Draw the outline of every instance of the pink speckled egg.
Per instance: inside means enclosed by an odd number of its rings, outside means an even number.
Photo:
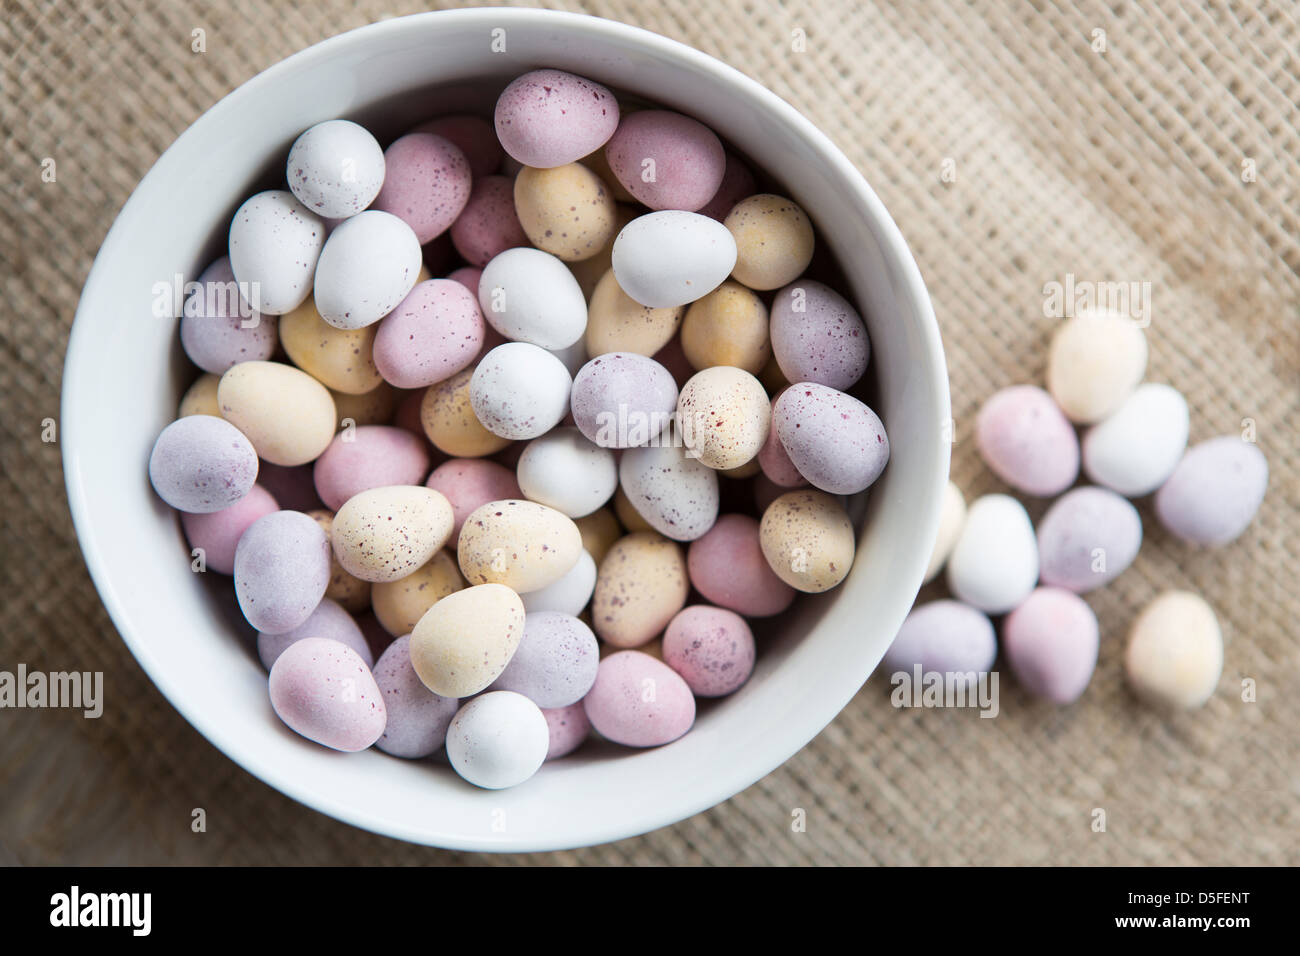
[[[992,471],[1015,489],[1031,495],[1046,497],[1057,495],[1073,484],[1078,474],[1080,459],[1079,443],[1073,427],[1050,395],[1037,386],[1021,385],[1000,389],[985,402],[976,419],[975,434],[978,450]]]
[[[841,295],[822,283],[807,279],[800,279],[778,291],[772,303],[769,332],[774,356],[783,375],[791,382],[809,381],[846,392],[860,379],[867,367],[870,354],[870,344],[865,324],[853,306]]]
[[[453,271],[446,277],[450,280],[458,282],[470,291],[477,299],[477,293],[482,273],[481,267],[463,266]]]
[[[234,564],[234,583],[239,605],[246,618],[258,631],[275,634],[291,631],[308,619],[325,594],[331,575],[331,545],[323,529],[312,517],[297,511],[278,511],[259,518],[241,536],[236,548]]]
[[[570,394],[570,404],[575,424],[587,439],[604,448],[636,447],[649,444],[668,426],[676,409],[678,390],[671,374],[660,363],[649,357],[628,352],[609,352],[593,358],[580,368],[574,378]]]
[[[458,147],[465,156],[475,180],[490,175],[500,167],[503,153],[491,121],[479,116],[466,114],[458,114],[439,117],[422,124],[410,132],[417,133],[428,133],[443,137]]]
[[[611,170],[627,191],[640,202],[653,210],[670,209],[696,211],[710,201],[721,185],[726,164],[726,155],[717,135],[698,121],[679,113],[662,110],[645,110],[623,116],[605,151]]]
[[[425,387],[447,379],[472,363],[483,345],[486,327],[476,295],[461,283],[448,279],[434,279],[417,284],[402,302],[380,322],[373,344],[374,365],[386,381],[399,388],[410,389]]]
[[[273,496],[260,485],[255,484],[244,498],[232,505],[219,511],[204,514],[182,513],[182,525],[186,538],[192,549],[202,549],[207,570],[227,575],[233,574],[236,546],[244,531],[258,518],[279,510],[279,506]]]
[[[756,193],[757,189],[755,177],[747,165],[729,151],[726,154],[726,163],[721,183],[714,195],[704,206],[696,211],[722,222],[738,202]]]
[[[1054,585],[1079,593],[1090,591],[1111,581],[1126,569],[1136,557],[1142,540],[1141,519],[1135,507],[1126,499],[1108,489],[1092,486],[1075,488],[1056,500],[1038,523],[1039,579],[1045,585]]]
[[[432,471],[426,482],[426,486],[442,493],[451,504],[455,523],[447,545],[454,548],[465,520],[474,510],[491,501],[520,499],[524,497],[512,470],[496,462],[484,459],[452,458]]]
[[[258,474],[258,457],[251,442],[239,429],[222,418],[206,415],[190,415],[172,422],[161,432],[152,449],[148,467],[149,478],[156,492],[168,505],[182,512],[213,513],[229,507],[245,497],[254,485]]]
[[[487,176],[475,181],[468,202],[450,229],[451,240],[457,252],[472,266],[481,268],[497,255],[507,249],[529,245],[529,241],[517,214],[514,199],[514,182],[505,176]]]
[[[383,187],[370,208],[390,213],[404,220],[415,233],[421,245],[428,243],[449,228],[467,204],[471,190],[471,171],[465,154],[447,138],[427,133],[411,133],[393,142],[385,152],[385,177]]]
[[[695,699],[686,681],[666,664],[640,651],[628,650],[609,655],[600,662],[595,682],[584,700],[585,711],[594,729],[609,741],[632,747],[651,747],[668,743],[680,737],[690,729],[695,720]]]
[[[1267,459],[1257,445],[1246,441],[1237,435],[1226,435],[1203,441],[1189,449],[1155,497],[1155,512],[1162,525],[1175,536],[1189,543],[1210,546],[1221,546],[1234,540],[1244,532],[1257,513],[1267,490],[1269,471]]]
[[[757,461],[764,476],[772,483],[781,489],[801,487],[808,484],[807,480],[800,474],[780,440],[776,425],[775,409],[776,403],[785,389],[781,389],[772,399],[772,418],[767,439],[758,454]]]
[[[429,756],[443,746],[448,728],[459,707],[457,698],[444,697],[430,691],[419,678],[412,665],[409,651],[410,635],[403,635],[392,642],[380,657],[374,668],[374,677],[385,704],[388,719],[383,734],[375,744],[378,749],[395,756],[415,759]]]
[[[619,125],[619,107],[613,94],[604,86],[576,75],[553,69],[541,69],[524,74],[509,84],[497,101],[494,118],[497,135],[507,154],[525,166],[548,168],[575,162],[605,145]]]
[[[1004,619],[1002,626],[1002,649],[1016,677],[1030,692],[1059,704],[1067,704],[1077,699],[1087,687],[1095,668],[1099,649],[1099,628],[1097,618],[1085,601],[1070,591],[1054,587],[1039,587],[1017,608]]]
[[[680,611],[669,624],[663,638],[664,662],[681,676],[695,695],[702,697],[720,697],[734,692],[748,679],[753,669],[756,653],[753,635],[744,619],[732,611],[706,605],[692,605]]]
[[[546,719],[550,737],[546,761],[554,760],[572,753],[587,739],[591,728],[582,700],[566,707],[541,710]]]
[[[270,699],[276,714],[292,729],[310,740],[340,751],[354,752],[366,749],[377,741],[384,731],[387,717],[384,702],[370,670],[355,650],[337,641],[311,637],[295,642],[281,654],[271,669],[269,680]]]
[[[398,485],[419,485],[428,474],[430,462],[425,444],[407,430],[391,426],[369,425],[338,433],[315,463],[314,478],[318,494],[329,509],[336,511],[355,495],[374,488]]]
[[[278,321],[274,315],[262,315],[245,302],[239,292],[228,257],[223,256],[211,264],[197,279],[198,287],[185,301],[180,322],[181,344],[188,357],[202,370],[220,375],[239,362],[271,359],[278,343]]]
[[[816,488],[834,494],[854,494],[868,487],[879,477],[889,459],[889,444],[884,426],[875,412],[852,396],[817,383],[800,382],[787,389],[775,403],[774,414],[778,436],[796,469]]]
[[[339,603],[325,597],[303,623],[290,631],[278,634],[258,633],[257,645],[258,654],[263,666],[270,670],[281,654],[291,645],[304,638],[322,638],[338,641],[353,649],[369,668],[373,665],[374,657],[366,638],[355,620]]]
[[[708,601],[748,617],[765,617],[780,613],[789,607],[796,592],[773,572],[762,552],[760,544],[760,524],[755,518],[739,514],[727,514],[719,517],[713,527],[689,546],[687,564],[690,582]]]
[[[970,605],[954,600],[938,600],[915,606],[904,622],[880,665],[881,671],[888,676],[901,672],[915,679],[915,668],[919,666],[921,674],[977,674],[989,671],[994,664],[997,648],[994,626],[986,615]]]
[[[599,654],[597,639],[587,624],[572,615],[551,611],[537,611],[526,614],[522,638],[508,664],[489,689],[514,691],[528,697],[544,710],[563,707],[580,701],[590,689],[596,677]]]

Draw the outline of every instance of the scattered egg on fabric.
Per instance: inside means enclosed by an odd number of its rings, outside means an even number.
[[[1127,497],[1141,497],[1158,489],[1173,473],[1187,446],[1190,424],[1189,410],[1185,399],[1176,389],[1164,384],[1148,383],[1139,386],[1115,412],[1086,431],[1081,442],[1083,470],[1091,480]]]
[[[1224,650],[1222,633],[1214,610],[1198,595],[1185,591],[1165,591],[1146,606],[1132,623],[1125,658],[1127,680],[1140,697],[1154,704],[1173,709],[1192,709],[1202,706],[1213,696],[1222,673]]]
[[[966,517],[966,502],[961,490],[950,480],[945,489],[941,507],[939,529],[923,581],[927,583],[934,579],[943,568],[955,547]]]
[[[1005,618],[1002,625],[1002,647],[1016,679],[1032,693],[1060,704],[1069,704],[1080,697],[1090,681],[1097,662],[1099,647],[1099,624],[1088,604],[1071,591],[1050,586],[1037,588],[1025,601]]]
[[[1038,525],[1039,576],[1043,584],[1083,593],[1105,585],[1127,569],[1136,557],[1142,540],[1142,528],[1139,513],[1128,500],[1107,489],[1091,486],[1071,490],[1057,499],[1042,517]]]
[[[1082,311],[1061,323],[1053,335],[1049,348],[1047,375],[1047,389],[1068,418],[1075,423],[1092,424],[1107,418],[1125,402],[1142,380],[1147,365],[1148,349],[1144,332],[1138,323],[1119,313],[1096,311]]]
[[[1073,427],[1048,393],[1031,384],[1004,388],[993,394],[980,409],[975,423],[975,436],[978,450],[991,470],[1015,489],[1030,495],[1045,497],[1055,496],[1071,486],[1078,475],[1080,455],[1078,440]]]
[[[1225,435],[1202,442],[1188,450],[1154,498],[1155,514],[1166,530],[1185,542],[1207,546],[1221,546],[1238,538],[1247,528],[1260,508],[1267,489],[1269,472],[1267,459],[1257,445],[1237,435]]]
[[[881,670],[891,677],[901,673],[915,681],[919,666],[921,679],[930,674],[951,675],[969,690],[971,683],[969,676],[987,673],[993,666],[998,649],[993,624],[985,614],[970,605],[954,600],[937,600],[915,606],[905,619],[882,661]]]
[[[1038,580],[1039,566],[1039,548],[1030,518],[1021,503],[1005,494],[984,495],[971,503],[956,543],[946,565],[948,587],[955,597],[989,614],[1004,613],[1019,605],[1032,591]]]

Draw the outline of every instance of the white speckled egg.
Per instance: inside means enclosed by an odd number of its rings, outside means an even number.
[[[367,210],[344,221],[334,228],[321,252],[315,275],[314,292],[316,308],[326,322],[340,329],[359,329],[377,322],[397,307],[417,283],[422,265],[422,251],[414,230],[397,216],[377,210]]]
[[[572,380],[563,362],[544,348],[522,342],[508,342],[489,351],[474,369],[469,388],[471,406],[480,423],[493,434],[512,440],[527,440],[545,434],[561,421],[567,413]]]
[[[1142,380],[1147,365],[1148,348],[1143,330],[1139,324],[1125,315],[1107,311],[1083,311],[1062,323],[1054,334],[1050,345],[1046,378],[1048,390],[1069,419],[1080,424],[1091,424],[1107,418],[1121,406]]]
[[[592,443],[575,427],[556,429],[530,442],[521,455],[517,467],[519,485],[526,498],[549,506],[572,518],[582,517],[598,509],[612,498],[618,482],[617,465],[613,452]]]
[[[314,125],[300,135],[291,148],[286,167],[286,178],[295,197],[318,216],[334,219],[343,219],[365,210],[378,194],[384,181],[385,164],[383,151],[376,139],[363,127],[347,120],[331,120]]]
[[[449,539],[454,523],[451,505],[441,493],[428,487],[398,485],[369,489],[353,496],[334,515],[331,534],[335,555],[345,571],[362,580],[373,582],[395,581],[415,572],[427,563]]]
[[[582,551],[581,535],[573,521],[556,510],[534,502],[521,500],[500,500],[486,503],[469,514],[463,524],[457,546],[459,565],[466,579],[472,585],[491,583],[503,584],[521,594],[541,589],[557,581],[570,571],[577,562]]]
[[[1185,399],[1176,389],[1164,384],[1149,383],[1139,386],[1114,414],[1087,430],[1082,439],[1083,469],[1091,480],[1127,497],[1139,497],[1156,491],[1174,471],[1186,447],[1189,433],[1189,411]]]
[[[686,305],[712,292],[728,277],[736,263],[736,242],[730,231],[718,221],[697,213],[675,210],[663,210],[639,217],[625,226],[615,239],[612,250],[612,267],[619,287],[636,302],[651,308],[665,308]]]
[[[537,611],[553,611],[577,617],[591,600],[597,576],[597,566],[591,554],[585,548],[580,554],[578,560],[566,574],[548,586],[522,595],[525,608],[530,613]]]
[[[453,719],[447,734],[446,750],[453,768],[468,782],[486,789],[502,789],[518,785],[532,777],[545,760],[550,740],[549,726],[539,707],[525,696],[509,691],[492,691],[465,704]]]
[[[563,261],[547,252],[527,247],[506,249],[490,260],[484,268],[478,286],[479,302],[487,322],[502,335],[511,340],[530,343],[548,350],[566,349],[583,336],[587,322],[587,305],[579,284]]]
[[[762,383],[750,373],[733,366],[718,366],[702,370],[690,378],[682,388],[677,405],[677,419],[688,451],[707,467],[719,470],[736,468],[754,459],[767,439],[771,428],[771,405]]]
[[[620,484],[633,508],[658,532],[677,541],[692,541],[706,533],[716,521],[720,500],[717,473],[695,458],[686,456],[685,449],[666,444],[628,449],[623,452],[619,467]]]
[[[955,547],[947,562],[947,583],[955,597],[989,614],[999,614],[1012,610],[1028,597],[1038,580],[1038,545],[1033,526],[1025,509],[1017,500],[1006,495],[996,494],[981,497],[971,504]]]
[[[272,190],[256,194],[243,203],[233,218],[228,237],[228,253],[232,272],[250,306],[259,312],[270,315],[285,314],[300,305],[312,289],[313,277],[326,240],[325,223],[287,191]]]

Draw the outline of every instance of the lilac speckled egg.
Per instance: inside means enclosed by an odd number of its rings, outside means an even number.
[[[269,680],[270,699],[276,714],[293,730],[316,743],[345,752],[361,751],[375,743],[383,733],[387,718],[384,702],[370,670],[355,650],[340,642],[323,638],[308,637],[294,643],[281,654],[271,669]]]
[[[252,308],[240,295],[228,257],[224,256],[211,264],[197,279],[198,286],[185,301],[180,322],[180,336],[183,349],[194,364],[205,371],[220,375],[241,361],[271,359],[278,343],[278,322],[275,316],[264,316]]]
[[[238,542],[234,563],[234,584],[240,607],[246,618],[258,631],[273,634],[291,631],[308,619],[325,594],[331,575],[331,544],[321,526],[310,516],[297,511],[278,511],[259,518],[248,528]]]
[[[791,382],[813,382],[843,391],[848,390],[861,378],[867,367],[870,354],[870,344],[865,324],[853,306],[842,296],[826,285],[809,279],[800,279],[776,292],[771,308],[769,332],[774,356],[783,375]]]
[[[1096,616],[1086,602],[1071,591],[1054,587],[1040,587],[1004,619],[1002,626],[1002,648],[1017,679],[1030,692],[1059,704],[1070,704],[1084,692],[1094,672],[1099,650],[1099,626]]]
[[[395,756],[415,759],[429,756],[443,746],[449,726],[459,707],[457,698],[444,697],[430,691],[419,678],[412,665],[409,651],[410,635],[404,635],[393,641],[380,657],[374,668],[374,677],[385,704],[387,721],[383,734],[375,744],[378,749]]]
[[[570,403],[575,424],[587,439],[603,448],[622,448],[643,446],[655,439],[671,422],[678,401],[678,389],[671,373],[655,359],[629,352],[609,352],[591,359],[575,374],[570,396]]]
[[[500,437],[512,440],[524,440],[538,437],[557,425],[568,412],[571,378],[562,361],[544,348],[524,342],[509,342],[491,350],[476,366],[470,381],[470,401],[474,414],[485,429]]]
[[[397,485],[420,485],[429,472],[430,460],[426,445],[407,430],[391,426],[369,425],[338,433],[314,465],[314,479],[318,493],[327,507],[337,512],[353,495],[375,488]]]
[[[500,167],[503,152],[491,121],[480,116],[465,114],[459,114],[439,117],[424,123],[413,129],[411,133],[428,133],[443,137],[457,146],[466,157],[473,177],[476,181],[495,172]]]
[[[566,707],[541,710],[546,719],[549,731],[549,746],[546,761],[554,760],[574,752],[587,738],[591,729],[591,724],[587,717],[583,703],[579,701]]]
[[[1043,516],[1038,525],[1039,575],[1042,584],[1057,586],[1079,593],[1090,591],[1111,581],[1126,569],[1137,555],[1142,539],[1141,519],[1136,509],[1128,500],[1108,489],[1086,485],[1073,490],[1058,498]]]
[[[712,528],[689,545],[687,564],[691,585],[708,601],[748,617],[765,617],[780,613],[791,605],[796,591],[774,573],[763,554],[760,543],[760,523],[748,515],[728,514],[720,516]]]
[[[426,486],[442,493],[452,506],[455,524],[447,546],[454,547],[466,518],[479,507],[492,501],[520,499],[524,497],[512,470],[496,462],[484,459],[453,458],[433,470],[426,482]]]
[[[459,282],[448,279],[435,279],[418,283],[400,304],[381,321],[373,345],[374,362],[379,372],[391,385],[406,389],[422,388],[447,379],[472,363],[483,345],[486,327],[476,294]]]
[[[514,200],[514,183],[510,178],[503,176],[488,176],[475,181],[467,204],[450,228],[451,240],[456,250],[470,265],[481,268],[497,255],[507,249],[530,245],[517,213]]]
[[[650,747],[669,743],[689,731],[695,720],[695,698],[684,679],[666,664],[640,651],[628,650],[609,655],[600,662],[595,682],[583,702],[587,716],[595,730],[610,741],[630,747]]]
[[[619,126],[619,107],[613,94],[604,86],[576,75],[552,69],[541,69],[522,75],[508,85],[496,103],[494,119],[497,135],[507,154],[525,166],[549,168],[575,162],[605,145]]]
[[[462,266],[448,274],[447,279],[458,282],[474,294],[477,300],[477,292],[482,274],[482,268],[467,266]],[[499,340],[494,344],[500,344]]]
[[[854,494],[868,487],[879,477],[889,459],[889,444],[884,426],[874,411],[855,398],[826,386],[810,382],[800,382],[787,389],[775,403],[774,416],[778,435],[795,468],[816,488],[834,494]]]
[[[980,409],[975,426],[977,448],[991,470],[1016,490],[1035,496],[1052,497],[1072,486],[1078,474],[1080,461],[1079,443],[1073,427],[1050,395],[1042,389],[1030,384],[1004,388],[993,394]]]
[[[150,480],[156,492],[170,506],[184,512],[211,513],[230,507],[248,494],[258,476],[258,458],[252,444],[239,429],[222,418],[206,415],[192,415],[174,421],[161,432],[154,445],[148,467]]]
[[[782,489],[801,487],[809,483],[795,466],[780,439],[777,429],[775,410],[776,404],[781,395],[787,389],[783,389],[771,399],[772,415],[768,437],[760,449],[756,459],[763,474],[772,483]]]
[[[989,671],[995,661],[997,645],[994,627],[986,615],[970,605],[954,600],[937,600],[916,606],[908,615],[881,663],[881,671],[889,677],[901,672],[915,680],[918,665],[922,674],[978,674]]]
[[[428,133],[410,133],[394,141],[384,153],[386,172],[383,185],[371,208],[394,214],[404,220],[414,231],[421,245],[428,243],[448,229],[466,206],[471,193],[471,170],[465,155],[456,145],[446,138]]]
[[[579,701],[587,694],[595,680],[599,658],[598,640],[587,624],[572,615],[551,611],[539,611],[526,614],[522,638],[510,661],[489,689],[514,691],[528,697],[543,709],[564,707]]]
[[[714,195],[705,205],[696,211],[721,222],[738,202],[756,193],[757,187],[755,177],[747,165],[729,151],[726,154],[726,163],[721,183]]]
[[[693,605],[683,609],[670,621],[663,638],[664,661],[683,678],[693,693],[701,697],[720,697],[734,692],[748,679],[753,669],[756,653],[753,635],[746,621],[733,611],[706,605]]]
[[[303,623],[288,632],[273,634],[258,632],[257,649],[262,665],[270,670],[278,658],[289,646],[305,638],[321,638],[338,641],[353,649],[368,667],[373,666],[374,658],[371,649],[361,629],[351,615],[335,601],[325,597]]]
[[[233,574],[235,549],[242,534],[258,518],[279,510],[279,506],[273,496],[260,485],[255,484],[244,497],[234,504],[219,511],[202,514],[181,513],[183,531],[191,548],[203,550],[206,570],[228,575]]]
[[[605,151],[611,171],[632,197],[653,210],[675,209],[695,212],[711,200],[722,184],[727,156],[717,135],[696,120],[682,114],[663,110],[643,110],[623,116]]]
[[[1257,446],[1235,435],[1225,435],[1202,442],[1189,449],[1155,497],[1156,515],[1165,528],[1177,537],[1190,543],[1213,546],[1226,544],[1241,535],[1257,513],[1267,489],[1269,470],[1266,458]]]

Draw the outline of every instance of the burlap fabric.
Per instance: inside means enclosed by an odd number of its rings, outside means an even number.
[[[1100,665],[1084,700],[1065,711],[1032,701],[1004,680],[1001,717],[983,721],[972,711],[895,711],[877,677],[827,730],[778,772],[716,809],[648,836],[581,851],[531,857],[478,857],[413,847],[356,830],[307,810],[257,781],[205,742],[155,691],[113,630],[84,569],[65,505],[58,446],[40,441],[42,419],[57,416],[63,352],[79,290],[108,225],[149,165],[191,121],[229,90],[296,49],[373,20],[422,8],[407,2],[59,3],[5,0],[0,32],[5,200],[0,239],[3,291],[0,668],[104,670],[109,707],[98,721],[58,711],[0,711],[0,861],[28,863],[1008,863],[1300,863],[1300,700],[1297,696],[1298,379],[1300,372],[1300,97],[1297,7],[1200,9],[1174,0],[1116,4],[906,3],[616,0],[563,6],[642,25],[699,47],[754,76],[809,115],[862,168],[900,224],[928,281],[949,353],[957,434],[952,474],[970,496],[1001,489],[975,455],[969,427],[981,400],[1001,385],[1040,380],[1053,319],[1043,317],[1043,284],[1056,280],[1151,282],[1150,379],[1175,383],[1191,402],[1194,440],[1233,431],[1252,418],[1273,470],[1269,494],[1256,524],[1229,548],[1197,553],[1172,541],[1142,506],[1148,536],[1134,568],[1090,600],[1104,628]],[[1168,719],[1139,706],[1122,682],[1126,627],[1146,600],[1169,586],[1197,589],[1217,608],[1228,644],[1220,690],[1204,710]],[[207,809],[207,832],[191,832],[193,807]],[[206,30],[207,53],[191,52],[192,29]],[[1241,701],[1242,678],[1257,682],[1258,701]],[[44,158],[57,161],[57,182],[42,182]],[[806,810],[806,832],[791,830],[793,808]],[[1106,810],[1106,832],[1091,829],[1096,808]]]

